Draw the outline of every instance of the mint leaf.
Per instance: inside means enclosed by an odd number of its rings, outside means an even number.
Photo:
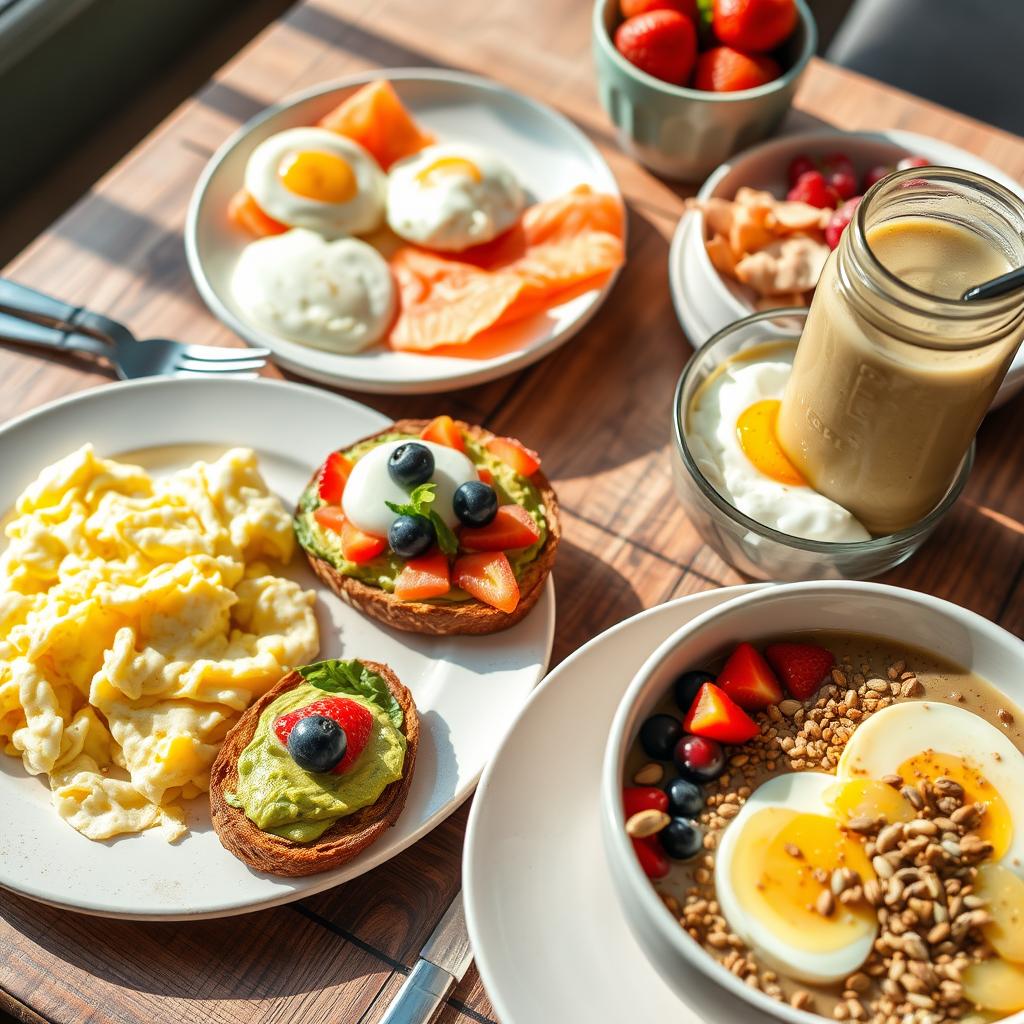
[[[456,554],[458,547],[458,541],[454,533],[436,511],[430,510],[429,517],[434,526],[437,538],[438,546],[443,553],[450,556]]]
[[[326,692],[338,694],[348,694],[362,697],[385,711],[396,729],[401,729],[404,721],[404,715],[401,706],[382,677],[356,660],[335,660],[319,662],[296,669],[306,682]]]
[[[436,483],[426,483],[415,487],[410,494],[408,503],[386,502],[388,508],[398,515],[420,516],[429,520],[434,527],[439,548],[447,555],[454,555],[458,549],[457,539],[442,517],[431,507],[436,499]]]

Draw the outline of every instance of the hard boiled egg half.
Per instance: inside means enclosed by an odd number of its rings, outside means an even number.
[[[331,131],[315,127],[299,127],[274,134],[259,144],[249,157],[245,173],[245,187],[266,214],[287,226],[312,229],[327,238],[374,232],[383,222],[386,187],[386,178],[373,156],[357,143]]]
[[[829,889],[833,870],[845,867],[856,871],[863,881],[876,877],[859,838],[843,829],[827,800],[827,793],[837,782],[833,775],[815,772],[797,772],[771,778],[754,791],[723,834],[715,865],[715,884],[719,905],[731,929],[749,946],[763,964],[796,979],[812,984],[839,981],[858,969],[869,954],[878,931],[877,915],[866,903],[847,905],[838,903],[828,916],[818,910],[821,894]]]
[[[464,143],[447,143],[430,146],[393,166],[388,176],[387,197],[387,222],[394,232],[407,241],[435,250],[457,252],[491,240],[513,226],[524,206],[524,195],[513,173],[497,155],[482,147]]]

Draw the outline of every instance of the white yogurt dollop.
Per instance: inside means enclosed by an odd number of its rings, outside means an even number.
[[[409,502],[409,491],[394,481],[388,471],[388,461],[392,452],[409,441],[399,440],[383,443],[373,448],[356,462],[346,483],[342,499],[342,506],[346,519],[361,531],[377,536],[386,536],[396,515],[386,503],[404,504]],[[464,483],[480,479],[476,467],[466,455],[452,448],[427,441],[417,441],[431,451],[435,460],[435,469],[430,481],[436,485],[436,497],[432,507],[452,529],[459,523],[452,504],[455,491]]]
[[[715,489],[732,505],[757,522],[790,536],[829,542],[851,542],[869,540],[871,535],[851,513],[809,486],[784,484],[761,473],[742,450],[737,432],[737,422],[742,413],[757,402],[767,399],[781,400],[792,368],[794,350],[773,349],[769,359],[741,361],[729,365],[700,393],[689,411],[687,441],[698,467]]]

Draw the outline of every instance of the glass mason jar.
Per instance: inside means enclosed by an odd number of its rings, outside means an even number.
[[[777,434],[788,455],[812,486],[853,513],[873,535],[890,534],[908,527],[933,509],[948,489],[1024,335],[1024,293],[967,303],[959,298],[965,289],[1024,263],[1024,203],[1004,187],[976,173],[941,167],[926,167],[895,173],[870,189],[821,273],[780,411]],[[884,251],[888,268],[878,257]]]

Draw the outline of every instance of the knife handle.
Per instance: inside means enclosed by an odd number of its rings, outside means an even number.
[[[379,1024],[430,1024],[442,1008],[448,995],[455,986],[455,978],[445,970],[421,958],[403,984],[396,997],[382,1018]]]

